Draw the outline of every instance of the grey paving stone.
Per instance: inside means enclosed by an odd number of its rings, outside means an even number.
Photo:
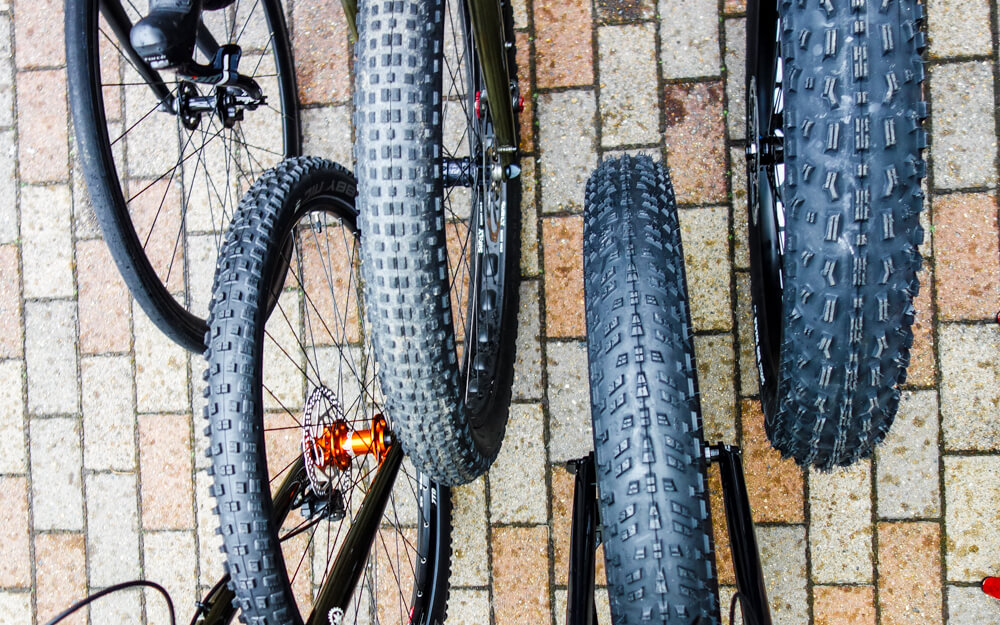
[[[214,498],[209,493],[209,489],[212,484],[212,478],[204,471],[196,471],[195,476],[196,532],[198,544],[197,550],[199,574],[199,583],[203,586],[212,586],[221,578],[224,573],[223,565],[224,557],[220,550],[223,538],[214,531],[219,527],[218,518],[210,512],[216,504]],[[199,447],[195,457],[203,456]]]
[[[610,606],[608,591],[606,587],[596,587],[594,595],[596,611],[596,623],[611,623]],[[564,587],[555,589],[555,608],[554,613],[559,623],[566,613],[568,592]],[[557,577],[557,583],[561,584],[565,587],[566,579]],[[565,575],[565,571],[560,573]]]
[[[593,440],[587,354],[585,341],[564,343],[548,342],[547,347],[547,358],[549,413],[549,459],[550,463],[563,462],[581,457],[593,449]]]
[[[91,470],[110,470],[127,471],[134,470],[137,463],[135,445],[135,411],[132,368],[128,356],[83,358],[81,364],[81,387],[83,414],[84,467]]]
[[[110,595],[100,601],[93,602],[90,607],[90,613],[91,623],[105,623],[109,625],[128,625],[142,623],[142,592],[118,592]],[[92,586],[90,590],[98,590]]]
[[[522,276],[532,277],[540,275],[538,223],[538,208],[535,195],[536,181],[535,177],[536,171],[535,158],[531,156],[523,156],[521,160],[522,171],[521,176],[522,191],[521,208],[521,253],[520,264]]]
[[[520,286],[520,309],[519,313],[514,367],[513,396],[515,400],[537,399],[543,396],[541,350],[541,330],[539,306],[539,283],[535,281],[525,281]]]
[[[22,360],[0,361],[0,474],[24,474],[27,470],[27,457],[25,451],[25,418],[23,397],[24,389],[24,365]]]
[[[899,410],[886,440],[876,449],[877,474],[876,479],[878,513],[880,517],[893,519],[937,517],[940,513],[938,430],[938,410],[937,393],[933,391],[908,391],[903,393]]]
[[[0,591],[0,623],[9,624],[25,624],[33,622],[32,599],[32,593],[27,591]]]
[[[934,105],[933,116],[933,145],[930,152],[935,186],[939,189],[964,188],[996,184],[995,162],[997,147],[995,132],[992,63],[981,62],[936,65],[931,71],[931,92]]]
[[[69,187],[64,184],[44,187],[26,186],[21,187],[21,231],[24,298],[45,298],[72,297],[76,294],[73,274],[73,250],[71,224],[72,205]]]
[[[598,32],[598,62],[600,74],[600,111],[602,126],[601,147],[654,143],[658,141],[659,116],[657,87],[655,25],[647,24],[599,27]]]
[[[487,512],[485,496],[485,483],[483,477],[469,484],[452,489],[453,521],[452,540],[453,550],[451,586],[484,586],[490,583],[490,572],[488,568],[487,543]]]
[[[719,56],[719,35],[718,4],[709,0],[659,0],[658,5],[658,14],[663,17],[660,22],[661,60],[663,75],[665,79],[709,76],[718,76],[721,72],[721,64]]]
[[[871,461],[862,461],[848,468],[839,468],[826,474],[812,469],[808,473],[809,487],[809,506],[811,522],[809,540],[812,557],[812,579],[818,583],[872,583]]]
[[[930,43],[927,53],[933,58],[938,59],[956,56],[983,55],[992,53],[992,39],[990,27],[990,3],[986,0],[928,0],[926,9],[928,17],[927,26]]]
[[[6,14],[0,14],[0,127],[12,126],[14,122],[14,66],[10,34],[12,30],[11,17]]]
[[[449,625],[480,625],[490,622],[490,598],[487,590],[461,589],[452,587],[449,594],[447,618]]]
[[[82,530],[84,526],[84,510],[83,483],[81,474],[82,454],[80,439],[80,422],[77,418],[33,418],[29,423],[32,507],[34,529],[39,530]]]
[[[18,228],[17,197],[16,162],[15,156],[17,151],[14,130],[2,130],[0,134],[0,244],[16,242],[19,237]]]
[[[543,433],[544,417],[541,404],[512,404],[507,429],[500,453],[489,473],[490,493],[490,523],[546,523],[547,517],[546,458]]]
[[[738,444],[735,421],[736,403],[734,388],[735,358],[731,334],[696,336],[694,340],[704,427],[704,438],[709,443],[722,442],[733,444]]]
[[[749,272],[736,272],[737,308],[737,317],[739,344],[740,396],[756,396],[759,392],[759,380],[756,357],[756,348],[752,309],[750,278]]]
[[[28,388],[28,409],[31,414],[57,414],[78,413],[79,405],[76,343],[77,339],[76,303],[71,301],[56,301],[34,302],[25,302],[25,354]]]
[[[155,580],[167,590],[176,606],[189,606],[198,600],[196,578],[196,556],[194,532],[184,531],[145,531],[143,534],[144,574],[147,579]],[[169,619],[166,605],[159,594],[152,591],[146,591],[146,623],[168,623]]]
[[[747,179],[744,152],[742,148],[732,148],[730,152],[731,173],[730,171],[732,193],[731,202],[734,217],[733,221],[732,230],[734,253],[734,266],[739,269],[749,269],[747,197]]]
[[[939,351],[942,375],[941,386],[941,410],[945,447],[950,450],[1000,450],[1000,432],[995,425],[1000,403],[1000,389],[996,382],[1000,377],[1000,362],[996,359],[1000,349],[1000,335],[993,326],[973,326],[942,324],[939,328]]]
[[[77,154],[75,141],[71,145],[73,158],[71,158],[71,172],[74,225],[74,235],[77,240],[98,238],[102,236],[92,205]]]
[[[590,91],[573,90],[562,92],[540,94],[538,100],[539,135],[538,139],[542,213],[582,210],[585,181],[597,164],[595,120],[596,106],[594,94]]]
[[[996,575],[996,555],[1000,550],[1000,494],[996,486],[1000,481],[1000,456],[954,457],[945,455],[944,459],[946,579],[953,582],[977,582],[988,575]]]
[[[805,528],[801,526],[770,526],[756,528],[768,598],[774,625],[806,625],[809,621],[807,606],[806,581],[806,545]]]
[[[513,0],[512,5],[512,10],[515,28],[520,29],[528,27],[528,12],[526,0]],[[523,54],[527,54],[524,50]]]
[[[745,67],[746,45],[746,19],[742,18],[726,19],[724,23],[725,35],[725,63],[727,71],[726,84],[726,91],[728,102],[727,124],[730,139],[744,138],[745,132]]]
[[[86,477],[87,502],[87,551],[89,566],[89,583],[91,587],[105,587],[124,580],[140,577],[140,561],[137,484],[134,473],[115,473],[111,474],[93,474]]]
[[[962,587],[950,585],[946,587],[948,611],[947,618],[948,625],[1000,625],[1000,602],[986,595],[977,587]]]
[[[203,235],[187,235],[187,243],[186,256],[188,276],[189,310],[200,317],[207,318],[209,306],[212,295],[213,280],[218,256],[217,237],[211,234]]]
[[[323,157],[353,170],[353,147],[351,113],[351,106],[341,105],[306,109],[302,111],[303,131],[303,154]]]
[[[140,413],[157,412],[184,412],[190,404],[188,396],[187,351],[175,344],[153,325],[139,307],[135,305],[133,322],[135,361],[135,381],[137,397],[137,408]]]
[[[731,269],[729,247],[729,219],[727,206],[703,208],[680,209],[679,214],[685,259],[686,275],[690,304],[692,325],[696,331],[732,330],[732,317],[730,295]]]

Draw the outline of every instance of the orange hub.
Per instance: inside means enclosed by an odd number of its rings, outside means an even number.
[[[374,454],[380,464],[384,458],[388,448],[390,439],[385,418],[381,414],[374,416],[372,429],[351,430],[346,421],[338,420],[323,428],[321,435],[315,439],[315,445],[322,452],[323,460],[317,468],[335,467],[342,471],[348,469],[353,458],[368,454]]]

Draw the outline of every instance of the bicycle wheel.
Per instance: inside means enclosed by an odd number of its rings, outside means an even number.
[[[151,320],[175,341],[191,351],[202,352],[212,269],[223,233],[241,196],[263,170],[300,151],[299,113],[290,44],[280,0],[239,1],[223,10],[206,12],[194,60],[207,64],[212,50],[225,43],[240,46],[239,73],[257,82],[264,96],[246,99],[227,84],[209,85],[154,70],[136,55],[129,41],[129,30],[142,14],[129,0],[67,0],[65,19],[69,94],[80,162],[97,219],[116,264],[132,294]]]
[[[924,9],[915,1],[800,4],[784,0],[777,4],[765,2],[748,6],[747,105],[749,240],[753,310],[761,397],[769,440],[784,456],[825,470],[866,457],[885,436],[895,416],[912,344],[913,300],[918,290],[921,190],[925,167],[921,152],[928,142],[920,123],[928,111],[921,99],[923,33],[919,29]]]
[[[592,413],[600,507],[612,619],[615,624],[652,622],[682,625],[719,623],[719,606],[707,486],[707,461],[705,457],[694,350],[678,218],[671,184],[665,169],[645,156],[604,161],[587,181],[584,223],[584,280]]]
[[[441,623],[444,619],[450,556],[450,493],[413,470],[394,438],[394,423],[384,410],[360,300],[359,249],[354,208],[355,181],[347,170],[321,159],[300,156],[263,173],[242,200],[219,259],[209,323],[206,389],[213,485],[230,582],[245,623]]]
[[[494,137],[493,108],[512,105],[510,93],[488,100],[464,1],[406,0],[402,2],[364,3],[359,7],[356,88],[356,144],[366,293],[383,388],[404,449],[420,469],[449,486],[468,482],[483,474],[497,455],[505,429],[513,370],[519,271],[519,181],[500,165],[500,149]],[[511,27],[510,7],[504,4],[506,24]],[[508,50],[508,67],[513,68],[513,46]]]

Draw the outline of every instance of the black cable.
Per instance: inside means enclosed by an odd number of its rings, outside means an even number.
[[[154,582],[143,580],[134,580],[114,585],[77,602],[46,623],[45,625],[54,625],[74,613],[80,609],[101,598],[112,593],[131,588],[143,586],[149,587],[159,592],[164,596],[168,608],[170,625],[176,625],[174,607],[171,598],[165,589],[160,585]]]

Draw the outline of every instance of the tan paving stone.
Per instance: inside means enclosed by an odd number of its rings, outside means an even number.
[[[550,462],[562,462],[582,457],[593,450],[593,437],[591,421],[591,409],[586,345],[582,342],[555,343],[550,341],[547,345],[547,361],[549,413],[549,444]]]
[[[212,514],[211,510],[216,504],[215,499],[209,493],[209,489],[212,484],[212,478],[203,470],[199,470],[195,475],[196,534],[198,545],[198,554],[199,584],[204,587],[212,587],[224,574],[223,564],[224,557],[220,550],[223,538],[214,531],[219,527],[218,517]],[[202,445],[196,445],[199,449],[195,456],[202,456],[201,449]]]
[[[451,585],[456,586],[484,586],[490,583],[487,550],[488,519],[485,496],[485,481],[481,478],[469,484],[452,489],[453,521],[452,543],[453,547]]]
[[[512,393],[515,400],[522,400],[539,398],[545,393],[542,381],[541,327],[539,315],[539,284],[536,280],[520,284],[520,306],[515,353],[514,377]]]
[[[22,592],[12,591],[0,591],[0,622],[7,623],[31,623],[33,618],[32,599],[31,594],[26,591]]]
[[[928,387],[936,384],[937,368],[935,354],[935,343],[933,322],[935,318],[935,308],[933,301],[935,277],[926,263],[923,270],[917,275],[920,282],[920,290],[913,303],[916,313],[915,320],[912,329],[914,338],[910,353],[910,362],[907,372],[906,385]]]
[[[743,148],[732,148],[730,152],[731,203],[734,217],[732,229],[734,253],[734,266],[739,269],[748,269],[749,265],[747,199],[746,161]]]
[[[582,253],[583,221],[581,216],[545,218],[542,227],[544,247],[544,280],[547,336],[560,338],[584,336],[586,332],[583,281],[583,257]]]
[[[76,307],[72,301],[48,301],[44,302],[26,302],[25,307],[26,359],[28,391],[28,409],[33,414],[63,414],[79,412],[79,403],[77,378],[76,331]]]
[[[136,461],[135,440],[135,412],[132,368],[128,356],[83,358],[81,367],[84,444],[84,467],[91,470],[129,471],[134,469]]]
[[[937,308],[940,319],[948,321],[963,320],[983,320],[991,318],[996,312],[997,303],[1000,299],[1000,245],[998,239],[996,197],[990,194],[972,194],[961,193],[941,196],[934,201],[934,253],[937,282]]]
[[[1000,602],[986,595],[977,587],[964,587],[948,585],[946,590],[947,600],[947,624],[952,625],[1000,625]]]
[[[58,0],[17,0],[13,2],[14,34],[17,45],[16,53],[17,65],[19,69],[62,66],[65,62],[65,45],[53,45],[53,42],[63,42],[64,35],[63,3]]]
[[[17,78],[18,142],[19,175],[21,183],[36,183],[65,181],[69,178],[66,91],[66,75],[64,69],[19,72]]]
[[[90,608],[91,623],[105,623],[119,625],[125,625],[142,622],[142,592],[138,591],[114,593],[103,600],[95,602]]]
[[[23,352],[23,336],[21,306],[21,285],[18,254],[18,247],[14,245],[1,245],[0,250],[0,358],[16,358],[21,356]]]
[[[177,606],[189,606],[201,597],[196,596],[197,589],[195,539],[193,531],[173,532],[147,531],[143,533],[144,571],[147,578],[155,580],[166,589]],[[146,590],[147,623],[168,623],[167,607],[158,594]]]
[[[516,32],[516,56],[515,61],[517,65],[518,86],[524,107],[519,116],[520,148],[523,153],[532,153],[535,148],[535,124],[533,123],[535,107],[535,88],[531,80],[531,67],[533,63],[532,50],[532,39],[528,32]]]
[[[737,438],[735,421],[736,403],[734,388],[735,360],[731,335],[703,335],[694,337],[695,352],[698,371],[698,383],[704,427],[704,439],[710,443],[721,442],[736,444]]]
[[[138,418],[139,443],[142,491],[142,525],[144,529],[188,529],[193,527],[194,519],[193,495],[191,424],[188,415],[143,415]]]
[[[692,325],[695,331],[732,330],[731,275],[729,244],[728,208],[716,207],[678,210],[682,236]]]
[[[101,234],[83,175],[77,150],[73,144],[74,156],[71,160],[72,191],[73,195],[74,233],[76,240],[100,238]]]
[[[721,68],[719,53],[719,22],[716,14],[718,5],[710,0],[660,0],[658,4],[659,14],[668,18],[661,18],[661,59],[664,78],[669,79],[708,76],[719,76]]]
[[[131,305],[129,293],[111,257],[106,244],[101,240],[78,241],[76,248],[76,266],[77,272],[80,333],[80,350],[84,353],[128,352],[130,345],[130,315]]]
[[[726,92],[728,104],[728,113],[726,120],[729,135],[731,139],[745,138],[745,116],[746,112],[745,91],[746,22],[746,18],[725,19],[724,24],[725,41],[724,58],[727,71],[726,80]]]
[[[340,3],[317,0],[302,0],[294,4],[292,21],[297,79],[300,99],[303,104],[311,104],[348,101],[351,96],[351,78],[348,71],[351,61],[348,40],[348,27]]]
[[[592,23],[591,2],[582,0],[539,0],[533,3],[536,61],[536,78],[540,89],[565,86],[586,85],[593,83]]]
[[[538,162],[542,213],[581,211],[583,206],[585,183],[591,172],[597,165],[595,120],[596,103],[593,91],[571,90],[562,92],[540,94],[538,101],[539,134],[538,139],[539,158]]]
[[[86,479],[87,501],[87,550],[89,565],[89,583],[92,588],[105,587],[124,580],[138,578],[140,574],[140,558],[137,484],[135,475],[130,473],[90,474]]]
[[[899,410],[886,439],[876,450],[877,473],[876,478],[878,513],[881,518],[923,518],[939,516],[940,510],[938,431],[938,409],[937,394],[933,391],[907,391],[902,394]]]
[[[770,445],[765,433],[763,412],[759,400],[743,400],[741,404],[742,446],[744,457],[744,469],[748,493],[756,522],[771,522],[800,523],[804,521],[804,472],[790,459],[782,460],[779,452]]]
[[[757,534],[765,580],[773,618],[773,625],[803,625],[808,622],[806,581],[805,530],[804,526],[767,526],[758,528]]]
[[[3,504],[0,508],[0,587],[9,588],[29,588],[32,584],[28,506],[28,484],[25,477],[0,477],[0,496]]]
[[[17,162],[16,157],[17,147],[14,130],[1,130],[0,135],[0,163],[0,244],[16,243],[19,237],[18,226],[18,207],[17,196],[18,186],[16,176]],[[12,97],[10,85],[2,85],[3,81],[0,77],[0,91],[6,91],[8,98]],[[0,118],[3,117],[3,96],[0,96]],[[3,21],[0,17],[0,33],[2,30]]]
[[[610,607],[608,591],[606,587],[596,587],[594,595],[594,606],[596,609],[596,623],[611,623]],[[555,608],[553,612],[556,616],[556,619],[562,619],[566,613],[566,607],[568,594],[568,590],[556,588],[555,594]]]
[[[447,617],[449,625],[479,625],[489,622],[491,610],[488,590],[459,589],[453,588],[449,592]]]
[[[663,104],[665,121],[665,133],[664,138],[667,151],[667,160],[678,204],[698,204],[726,201],[726,180],[725,120],[723,104],[724,89],[722,81],[669,84],[665,87]]]
[[[708,475],[709,485],[710,507],[713,529],[713,535],[716,558],[716,572],[719,585],[734,585],[736,581],[724,504],[719,465],[713,462],[709,467]]]
[[[318,156],[331,160],[353,170],[353,151],[351,126],[351,105],[339,105],[306,109],[302,111],[303,137],[303,154]]]
[[[875,625],[876,617],[873,586],[815,586],[813,590],[813,609],[815,625]]]
[[[989,26],[990,20],[990,3],[984,0],[928,0],[926,11],[928,16],[928,31],[930,43],[928,50],[929,57],[937,59],[957,56],[986,55],[992,53],[992,38]]]
[[[545,523],[547,519],[547,505],[548,495],[545,480],[546,455],[543,436],[544,418],[541,404],[512,404],[506,432],[500,453],[489,474],[490,492],[490,523]]]
[[[69,418],[34,418],[29,423],[32,513],[34,530],[61,530],[80,531],[84,526],[82,464],[82,453],[80,441],[80,420]]]
[[[550,592],[548,571],[550,567],[548,555],[548,526],[535,526],[530,527],[500,527],[492,529],[493,561],[494,614],[497,622],[514,625],[527,625],[541,622],[550,616]]]
[[[942,374],[940,393],[942,422],[945,447],[950,450],[1000,450],[1000,433],[994,425],[1000,400],[1000,389],[995,382],[1000,376],[1000,362],[996,359],[1000,349],[1000,337],[995,326],[942,324],[939,328],[939,349]]]
[[[996,532],[1000,524],[1000,490],[994,487],[1000,480],[1000,457],[994,456],[973,457],[944,457],[944,483],[946,580],[952,582],[978,582],[986,576],[996,574],[996,554],[1000,549],[1000,532]]]
[[[0,474],[23,474],[27,472],[27,456],[25,450],[24,430],[25,426],[24,395],[24,363],[19,360],[0,361]]]
[[[72,264],[73,250],[71,228],[71,203],[69,187],[64,185],[44,187],[22,186],[21,191],[22,229],[23,290],[25,298],[46,298],[71,297],[75,295]]]
[[[928,625],[940,623],[942,614],[941,559],[941,547],[940,526],[936,523],[878,523],[879,568],[878,573],[878,603],[882,625]]]
[[[873,570],[871,511],[871,461],[861,461],[847,468],[839,468],[826,474],[815,470],[809,470],[809,499],[810,525],[809,540],[811,553],[812,577],[817,583],[871,583]]]
[[[756,358],[756,347],[753,323],[750,278],[749,272],[736,272],[737,318],[739,345],[740,396],[753,396],[759,394],[759,382]]]
[[[137,408],[140,413],[153,412],[176,412],[185,411],[189,405],[188,394],[187,353],[159,331],[143,313],[137,310],[133,320],[137,401]]]
[[[34,558],[37,582],[35,587],[37,612],[40,622],[46,622],[66,608],[69,603],[87,595],[87,585],[85,547],[85,539],[83,533],[71,533],[67,534],[36,534],[34,540]],[[86,611],[75,614],[64,622],[73,625],[86,625]]]
[[[968,62],[934,66],[931,72],[931,92],[934,105],[933,145],[930,151],[935,186],[939,189],[965,188],[996,184],[995,160],[998,143],[994,134],[994,96],[991,88],[993,64],[983,62]]]
[[[172,184],[170,180],[142,180],[135,183],[145,190],[129,203],[129,208],[135,230],[140,239],[145,242],[144,251],[159,278],[166,281],[166,287],[172,293],[182,293],[184,289],[185,257],[183,242],[177,235],[181,228],[181,190],[178,184]],[[153,165],[154,171],[167,171],[171,165]],[[130,149],[130,155],[138,149]]]
[[[723,13],[727,15],[744,13],[746,10],[746,0],[725,0],[724,4]]]
[[[0,126],[5,127],[14,125],[15,121],[14,108],[14,87],[15,68],[11,37],[9,35],[12,30],[12,21],[9,13],[0,14]],[[11,157],[10,164],[12,170],[16,164]],[[10,154],[12,158],[16,151],[16,147]],[[13,147],[13,137],[10,143]]]
[[[522,277],[535,277],[541,273],[540,261],[539,257],[540,253],[538,230],[538,204],[536,200],[536,161],[534,157],[526,156],[521,159],[522,172],[520,177],[522,188],[521,213],[521,249],[520,268]]]
[[[552,488],[552,547],[553,558],[552,567],[556,586],[566,586],[569,564],[575,477],[566,468],[565,463],[552,463],[549,468]],[[605,571],[606,563],[602,546],[598,546],[595,555],[595,580],[598,585],[606,584]],[[565,610],[557,610],[556,614],[565,614]]]
[[[655,29],[653,24],[609,26],[598,28],[598,59],[600,75],[600,111],[602,127],[601,147],[657,143],[658,138],[659,114],[657,103],[657,67]]]

